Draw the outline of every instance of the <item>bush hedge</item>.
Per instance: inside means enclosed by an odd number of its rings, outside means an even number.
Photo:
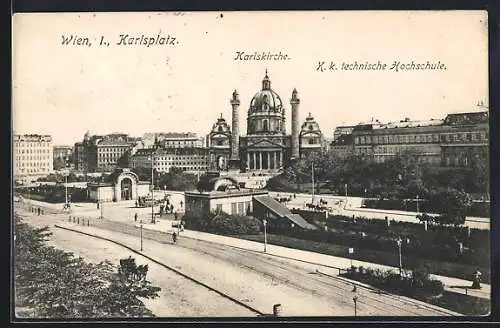
[[[18,192],[24,196],[50,203],[64,203],[66,200],[66,188],[62,185],[44,185],[37,187],[19,188]],[[88,202],[89,200],[86,190],[80,188],[68,187],[68,200],[72,202]]]
[[[403,241],[402,252],[406,255],[436,260],[461,263],[489,268],[491,262],[490,249],[490,232],[486,230],[470,229],[470,237],[466,227],[428,225],[428,231],[424,231],[424,225],[408,222],[390,222],[390,226],[383,220],[372,220],[364,218],[355,218],[338,215],[327,218],[328,233],[321,229],[315,231],[287,230],[279,230],[275,229],[269,232],[297,238],[319,242],[326,242],[339,245],[344,245],[361,249],[370,249],[391,252],[397,249],[396,238],[401,237]],[[317,222],[325,222],[323,214],[317,213]],[[462,253],[459,249],[459,242],[463,243]],[[307,221],[314,222],[313,218],[309,216]]]
[[[429,272],[424,268],[413,269],[408,275],[401,275],[390,270],[384,270],[351,266],[342,276],[365,283],[375,287],[406,296],[424,299],[440,296],[444,290],[444,286],[441,281],[429,278]]]
[[[425,200],[419,200],[418,204],[419,204],[418,208],[416,200],[383,199],[364,199],[363,204],[368,208],[387,210],[391,210],[412,211],[416,213],[417,209],[421,212],[439,213],[439,205]],[[467,209],[466,214],[467,216],[484,217],[490,217],[491,215],[489,202],[472,202],[471,206]]]
[[[184,216],[183,220],[186,222],[186,228],[201,231],[225,235],[250,235],[259,234],[261,230],[261,222],[254,217],[250,216],[233,215],[223,212],[216,213],[210,213],[201,217],[194,217]]]

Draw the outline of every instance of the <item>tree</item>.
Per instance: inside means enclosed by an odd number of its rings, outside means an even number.
[[[466,213],[472,203],[470,195],[460,190],[450,188],[445,190],[434,193],[431,197],[431,201],[438,210],[440,215],[436,220],[438,224],[444,225],[446,224],[461,225],[465,223]]]
[[[73,254],[62,251],[45,244],[46,239],[50,234],[47,228],[34,229],[22,222],[21,217],[15,216],[15,265],[16,307],[27,307],[33,309],[33,316],[40,318],[74,318],[109,317],[152,316],[151,310],[147,309],[141,299],[158,297],[159,288],[151,286],[150,282],[146,280],[147,266],[137,266],[132,258],[122,260],[118,269],[107,261],[96,264],[85,263],[82,258],[75,258]]]

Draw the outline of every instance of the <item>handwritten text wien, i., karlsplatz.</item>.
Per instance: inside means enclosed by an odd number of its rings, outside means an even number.
[[[155,34],[138,34],[120,33],[113,37],[103,36],[105,35],[97,36],[91,36],[71,34],[61,34],[61,43],[63,46],[86,47],[94,47],[92,46],[105,47],[113,46],[122,47],[130,47],[139,46],[149,48],[149,47],[170,46],[177,46],[180,42],[176,36],[161,31]]]

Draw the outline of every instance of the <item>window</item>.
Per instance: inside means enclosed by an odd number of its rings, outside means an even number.
[[[245,203],[243,202],[239,202],[238,205],[238,214],[243,215],[245,215]]]
[[[231,214],[236,215],[237,213],[237,203],[231,203]]]

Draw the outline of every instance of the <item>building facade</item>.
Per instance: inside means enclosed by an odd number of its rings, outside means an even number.
[[[204,138],[198,136],[197,134],[189,132],[185,133],[180,132],[161,133],[144,133],[142,140],[146,148],[151,148],[154,146],[158,146],[162,148],[200,148],[205,146]]]
[[[75,143],[75,148],[74,161],[76,170],[83,172],[109,172],[120,166],[128,166],[128,157],[133,149],[140,140],[129,136],[125,134],[115,133],[102,136],[92,135],[88,132],[84,135],[83,141]]]
[[[302,124],[299,137],[300,139],[300,157],[307,157],[314,153],[322,152],[320,151],[325,148],[324,142],[324,138],[318,123],[314,119],[310,112],[305,122]]]
[[[149,148],[139,149],[131,156],[130,165],[131,168],[144,168],[151,169],[152,167],[159,172],[169,172],[174,167],[178,168],[185,172],[192,173],[201,173],[209,170],[209,149],[204,147],[202,148]]]
[[[361,124],[354,127],[350,138],[345,140],[336,147],[334,142],[331,150],[336,151],[352,148],[353,154],[364,156],[376,162],[383,162],[400,154],[411,153],[417,156],[420,163],[439,166],[453,166],[470,167],[474,161],[488,161],[489,151],[489,115],[488,111],[448,114],[444,119],[432,119],[428,121],[413,121],[406,119],[401,121],[384,124],[378,122],[373,124]]]
[[[89,199],[98,202],[112,202],[132,200],[136,200],[140,197],[148,196],[151,192],[151,186],[149,182],[140,181],[136,174],[125,168],[126,169],[117,169],[109,177],[110,183],[88,183],[87,187]]]
[[[22,135],[13,135],[13,172],[14,180],[19,182],[28,183],[42,177],[49,175],[53,170],[53,150],[52,137],[49,135],[26,134]]]
[[[66,161],[71,161],[73,153],[73,147],[69,146],[53,146],[53,155],[54,159],[58,158],[63,160]]]
[[[220,118],[218,118],[216,123],[212,126],[212,130],[210,132],[207,136],[207,146],[209,149],[209,169],[213,171],[223,171],[227,170],[231,152],[231,137],[232,139],[231,129],[229,125],[226,121],[221,114]]]

